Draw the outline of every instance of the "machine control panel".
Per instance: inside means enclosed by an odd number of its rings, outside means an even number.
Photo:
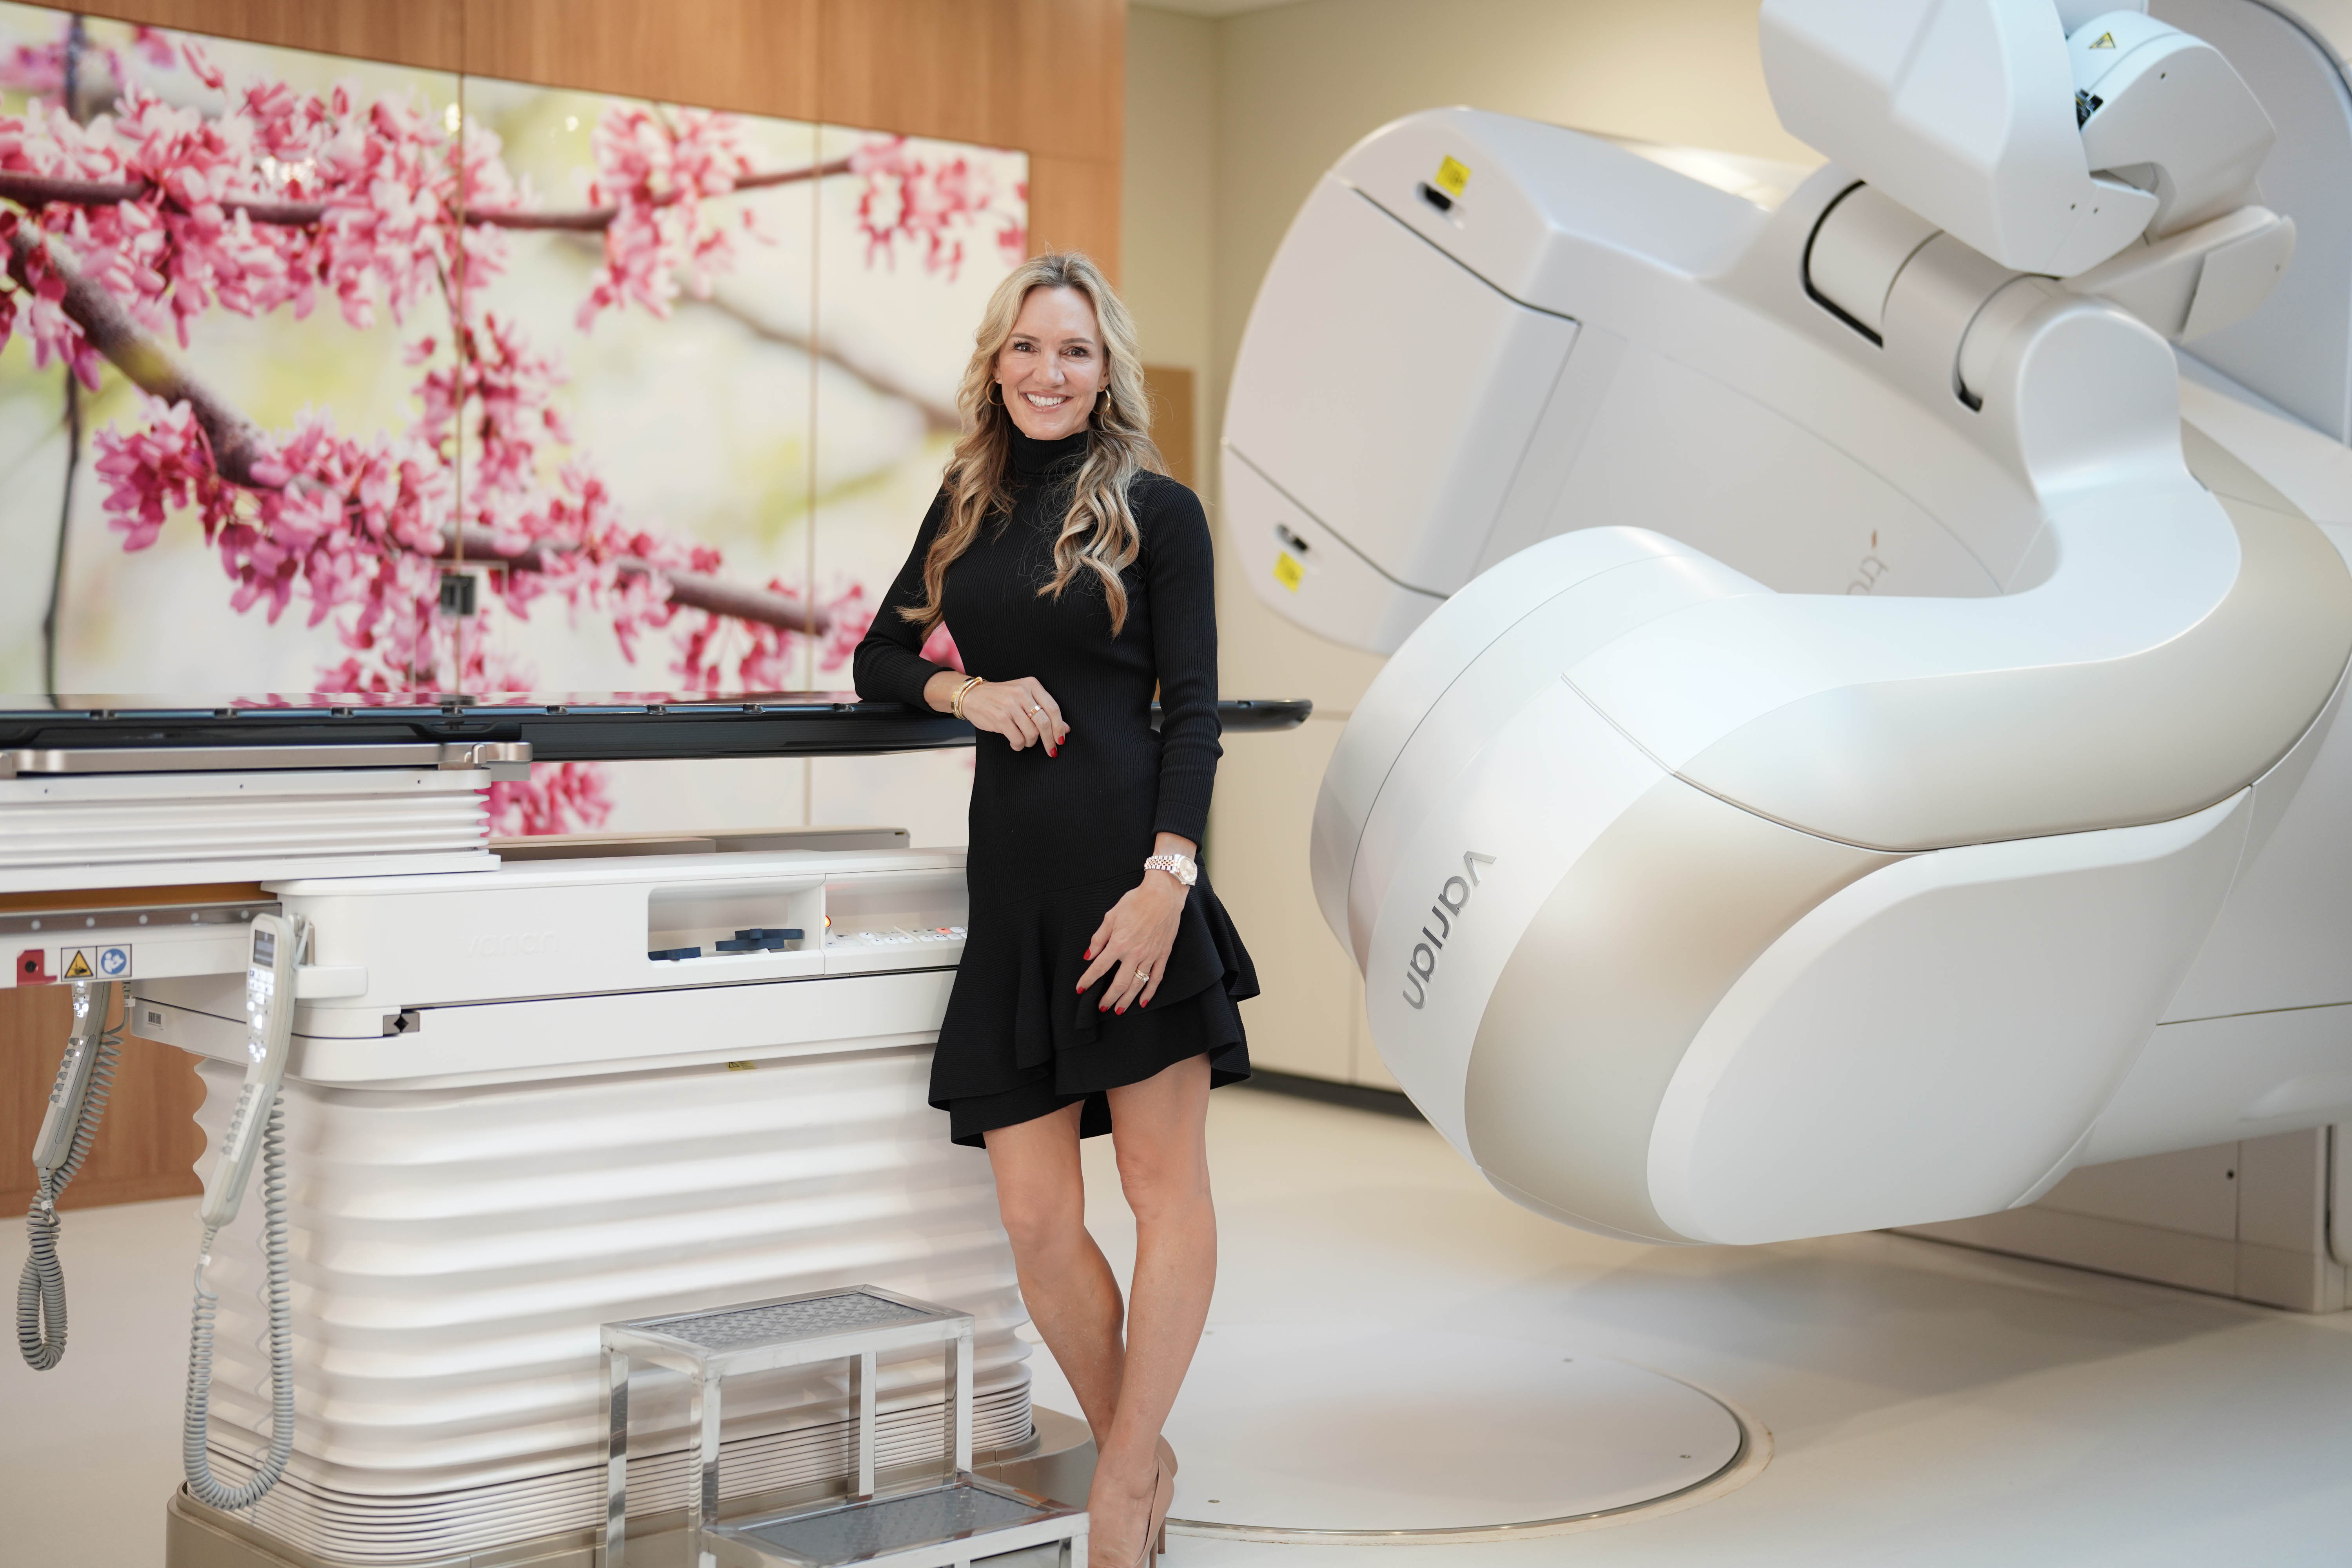
[[[914,929],[901,927],[827,934],[827,949],[866,947],[877,948],[897,947],[915,944],[961,943],[967,932],[962,925]]]

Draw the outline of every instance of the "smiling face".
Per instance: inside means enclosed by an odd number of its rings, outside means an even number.
[[[1034,440],[1056,440],[1084,429],[1109,375],[1095,310],[1085,293],[1071,288],[1036,288],[1024,300],[1012,332],[996,358],[994,376],[1015,426]]]

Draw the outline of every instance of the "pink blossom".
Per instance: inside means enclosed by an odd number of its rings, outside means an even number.
[[[0,168],[141,187],[136,200],[83,205],[52,204],[27,216],[70,262],[116,295],[150,331],[170,329],[184,347],[187,321],[215,305],[250,316],[289,306],[304,316],[320,286],[331,290],[350,322],[364,327],[381,304],[399,317],[440,283],[454,225],[456,182],[445,134],[413,104],[380,102],[359,111],[341,89],[324,100],[297,95],[282,84],[250,87],[217,119],[167,103],[135,84],[123,88],[118,114],[100,116],[85,127],[56,110],[0,122]],[[253,223],[239,203],[318,203],[324,212],[316,225]],[[220,78],[191,44],[190,67],[217,88]]]
[[[612,806],[604,768],[593,763],[562,763],[535,768],[528,783],[493,783],[487,793],[493,837],[518,837],[563,833],[599,826],[609,819]]]
[[[960,673],[967,673],[959,650],[946,623],[942,621],[935,626],[923,644],[919,656],[925,660],[951,668]],[[866,620],[870,626],[871,616]]]
[[[205,86],[217,91],[226,89],[226,80],[222,72],[212,63],[208,53],[200,43],[191,37],[181,40],[182,58],[189,71]]]
[[[274,623],[298,595],[307,602],[309,625],[334,619],[341,640],[355,650],[377,649],[393,670],[414,669],[437,591],[437,555],[453,500],[447,469],[426,449],[384,437],[366,444],[338,437],[320,415],[309,414],[254,463],[256,488],[234,486],[216,472],[208,443],[188,404],[169,405],[142,396],[142,423],[128,431],[109,426],[94,436],[95,461],[110,521],[131,551],[151,546],[173,510],[193,510],[235,585],[230,604],[239,614],[260,605]]]
[[[498,137],[477,126],[454,140],[430,108],[412,99],[362,101],[347,84],[318,96],[273,80],[232,87],[198,43],[180,39],[175,57],[223,107],[200,109],[167,100],[132,80],[131,65],[170,68],[173,36],[142,28],[112,62],[116,108],[85,125],[38,103],[21,119],[0,117],[0,169],[133,188],[131,199],[0,208],[0,247],[24,242],[0,281],[0,345],[23,331],[39,364],[63,363],[95,390],[101,360],[64,309],[69,272],[112,296],[145,328],[188,343],[190,324],[209,310],[306,317],[323,294],[350,325],[447,315],[448,333],[423,325],[404,343],[418,413],[406,432],[354,438],[313,409],[246,449],[236,479],[223,475],[194,409],[142,395],[91,442],[105,510],[126,551],[149,549],[175,518],[192,518],[219,558],[235,611],[278,620],[299,603],[310,626],[331,625],[347,656],[319,674],[324,688],[380,698],[415,689],[529,689],[535,677],[497,646],[501,616],[525,617],[544,599],[607,625],[629,659],[656,633],[676,649],[669,669],[688,689],[773,689],[796,683],[799,634],[678,606],[669,574],[720,573],[721,552],[629,516],[574,445],[561,413],[563,363],[485,301],[510,262],[509,235],[464,214],[535,211],[538,198],[506,170]],[[744,232],[760,238],[751,211],[719,205],[753,169],[743,127],[728,114],[614,104],[598,121],[590,202],[611,214],[579,323],[634,303],[660,317],[683,290],[707,294]],[[912,243],[928,270],[955,273],[974,234],[1021,251],[1020,186],[1000,189],[986,166],[959,157],[919,159],[894,138],[868,145],[852,162],[865,184],[858,212],[873,261]],[[603,772],[583,763],[492,791],[492,809],[508,830],[540,832],[602,823],[611,807]],[[488,572],[489,602],[462,626],[437,609],[443,563],[457,527],[518,564]],[[821,606],[829,629],[809,652],[818,670],[839,670],[873,617],[863,586],[850,583]],[[41,45],[0,62],[35,86],[62,70],[62,50]]]
[[[822,672],[835,672],[846,666],[875,617],[875,607],[867,603],[864,584],[852,583],[823,605],[828,618],[827,629],[817,651],[817,668]]]
[[[133,26],[131,47],[132,52],[148,65],[158,68],[168,69],[179,63],[179,58],[171,35],[163,29],[144,25]]]
[[[46,243],[30,245],[16,262],[16,276],[0,269],[0,304],[5,304],[5,315],[0,315],[0,346],[7,341],[13,322],[19,319],[33,345],[36,367],[45,367],[53,361],[67,366],[91,391],[99,389],[100,357],[62,309],[68,287]],[[15,214],[0,210],[0,256],[29,227]]]
[[[94,468],[106,488],[110,526],[122,535],[125,551],[140,551],[153,545],[172,510],[196,509],[208,539],[235,514],[239,496],[215,471],[209,446],[187,403],[164,406],[148,398],[146,424],[125,434],[110,427],[96,433]]]
[[[868,264],[878,257],[895,263],[898,245],[902,239],[919,248],[926,271],[945,271],[951,280],[958,274],[965,256],[965,235],[977,229],[990,234],[1009,264],[1025,254],[1025,184],[1016,184],[1010,192],[1000,189],[992,171],[961,155],[927,159],[913,153],[903,136],[870,142],[850,155],[851,169],[866,182],[856,206],[857,223],[866,238]]]
[[[62,92],[68,50],[63,39],[53,43],[20,45],[0,54],[0,90],[16,90],[42,100]]]
[[[698,298],[709,295],[714,276],[732,267],[732,237],[722,222],[705,222],[703,202],[732,192],[739,178],[751,171],[751,161],[739,120],[720,112],[614,103],[601,114],[592,141],[598,174],[588,189],[591,204],[613,205],[615,214],[604,231],[604,260],[576,318],[584,331],[603,310],[633,302],[663,318],[680,290],[680,278]]]

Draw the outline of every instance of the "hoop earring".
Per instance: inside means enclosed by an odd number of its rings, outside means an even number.
[[[1002,407],[1006,406],[1001,397],[1001,384],[992,379],[989,384],[989,392],[984,396],[984,401],[990,405]]]

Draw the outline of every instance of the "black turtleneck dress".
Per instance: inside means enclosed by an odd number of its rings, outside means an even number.
[[[1166,476],[1140,475],[1129,494],[1140,533],[1140,555],[1124,574],[1129,616],[1116,638],[1101,586],[1082,574],[1055,599],[1037,593],[1053,576],[1052,552],[1089,434],[1045,444],[1013,432],[1011,515],[990,520],[946,574],[943,612],[968,673],[998,681],[1034,677],[1056,700],[1070,732],[1055,755],[980,732],[969,818],[967,940],[935,1051],[929,1100],[950,1113],[954,1142],[979,1147],[985,1131],[1026,1121],[1082,1100],[1081,1136],[1112,1130],[1105,1092],[1205,1052],[1215,1085],[1249,1076],[1245,1038],[1236,1003],[1258,993],[1250,956],[1203,874],[1190,892],[1152,1002],[1121,1015],[1097,1010],[1110,978],[1078,994],[1088,942],[1108,909],[1141,881],[1159,831],[1203,841],[1219,746],[1212,544],[1198,498]],[[925,633],[897,612],[923,602],[922,564],[947,509],[943,489],[854,658],[859,695],[923,708],[925,683],[944,668],[919,657]],[[1156,733],[1150,721],[1156,686],[1164,719]]]

